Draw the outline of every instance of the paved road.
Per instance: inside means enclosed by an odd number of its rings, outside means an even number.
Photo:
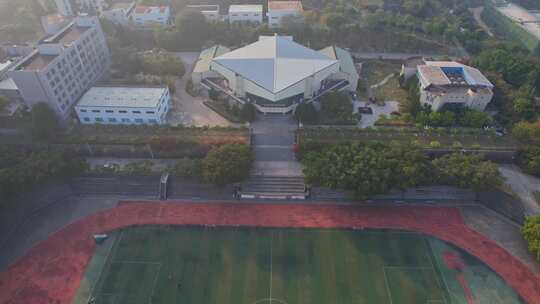
[[[494,35],[491,30],[483,20],[481,16],[482,13],[484,9],[484,7],[479,7],[475,8],[471,8],[469,9],[473,16],[477,24],[490,36],[494,36]]]
[[[515,165],[500,165],[499,170],[502,176],[506,179],[506,183],[519,197],[524,204],[525,210],[528,215],[540,214],[540,205],[536,201],[533,195],[533,192],[540,191],[540,178],[535,177],[524,173]]]
[[[194,97],[188,94],[185,90],[185,86],[188,79],[190,79],[193,66],[198,57],[198,53],[189,52],[191,53],[174,53],[185,63],[186,73],[182,78],[176,80],[176,91],[172,99],[172,105],[167,118],[168,123],[174,125],[182,124],[188,126],[232,126],[234,125],[224,118],[204,105],[202,97]]]

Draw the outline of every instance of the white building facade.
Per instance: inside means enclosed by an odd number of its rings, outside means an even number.
[[[420,101],[422,105],[430,106],[432,110],[436,111],[450,109],[468,108],[483,111],[491,100],[493,96],[493,84],[477,69],[456,62],[434,61],[426,61],[426,64],[418,66],[417,73],[420,88]]]
[[[263,5],[231,5],[229,8],[229,12],[228,16],[229,18],[229,22],[246,22],[262,24],[263,20]]]
[[[149,6],[137,5],[131,14],[131,22],[136,26],[141,27],[164,26],[169,25],[171,16],[170,9],[168,6]]]
[[[110,53],[104,35],[97,17],[77,17],[75,20],[55,35],[42,41],[35,50],[10,69],[9,74],[18,88],[26,105],[30,107],[37,103],[45,102],[53,109],[60,118],[64,119],[68,117],[71,112],[72,107],[81,95],[108,71],[110,64]]]
[[[268,10],[267,14],[269,26],[274,28],[282,26],[282,22],[285,17],[293,17],[299,18],[303,17],[303,7],[300,1],[274,1],[268,0]]]
[[[100,86],[93,87],[87,91],[75,107],[76,112],[80,122],[83,124],[144,124],[153,125],[166,123],[166,116],[170,107],[170,94],[168,88],[164,87],[119,87]]]

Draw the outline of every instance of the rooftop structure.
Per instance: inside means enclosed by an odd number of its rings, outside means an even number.
[[[420,83],[420,99],[422,104],[429,105],[435,111],[445,108],[467,107],[483,111],[493,96],[492,90],[494,86],[480,71],[472,67],[467,66],[457,62],[437,61],[426,61],[424,65],[417,66],[417,73]]]
[[[274,1],[268,0],[268,11],[267,13],[269,25],[271,27],[278,27],[282,26],[282,21],[284,17],[301,17],[303,13],[303,9],[301,1]]]
[[[96,17],[78,16],[69,24],[56,34],[41,41],[33,52],[12,67],[8,73],[18,87],[23,100],[30,107],[39,102],[45,102],[63,119],[68,117],[73,105],[86,89],[92,85],[106,73],[110,64],[110,54],[99,21]]]
[[[151,6],[137,5],[131,14],[131,19],[135,25],[145,27],[145,26],[160,25],[164,26],[169,24],[170,18],[170,8],[167,6]]]
[[[258,12],[262,13],[263,9],[263,6],[261,5],[230,5],[229,9],[229,13],[243,13]]]
[[[461,86],[494,88],[491,83],[480,71],[475,68],[467,66],[457,62],[437,61],[426,61],[424,65],[418,66],[418,74],[422,87],[427,88],[431,86]]]
[[[151,108],[157,106],[161,97],[169,91],[166,87],[141,87],[119,86],[96,86],[89,89],[81,98],[77,105],[79,107],[132,107]]]
[[[275,93],[281,91],[315,73],[337,63],[338,62],[316,51],[303,46],[293,41],[291,37],[275,36],[274,37],[262,38],[257,42],[218,57],[214,58],[213,63],[222,66],[251,81],[270,92]]]
[[[301,1],[268,1],[268,10],[271,11],[302,11],[303,7]]]
[[[326,92],[332,90],[355,90],[358,77],[350,56],[344,49],[332,48],[332,54],[313,50],[294,42],[291,36],[261,36],[258,41],[244,47],[216,56],[217,52],[225,52],[224,48],[217,46],[202,52],[192,74],[192,79],[195,86],[222,91],[240,104],[253,103],[259,111],[266,113],[286,113],[292,111],[299,102],[311,102]],[[343,68],[339,67],[343,62]]]
[[[166,120],[166,116],[170,106],[170,95],[167,87],[156,87],[106,86],[97,86],[91,88],[85,93],[76,106],[75,109],[81,123],[86,124],[100,123],[101,124],[163,124]]]

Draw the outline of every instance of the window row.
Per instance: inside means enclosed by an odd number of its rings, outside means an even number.
[[[115,118],[109,118],[106,120],[105,119],[101,117],[97,117],[92,120],[92,119],[88,117],[84,117],[83,120],[85,122],[91,122],[102,123],[106,121],[110,123],[119,123],[117,122],[126,123],[137,123],[142,124],[146,123],[151,124],[156,124],[159,122],[155,119],[150,119],[146,120],[138,118],[136,119],[123,118],[119,119]]]
[[[126,114],[129,112],[133,114],[141,114],[142,112],[138,110],[126,111],[128,110],[118,110],[117,112],[122,114]],[[102,113],[100,112],[109,113],[117,113],[113,110],[103,110],[105,111],[99,110],[91,110],[91,112],[96,113]],[[145,111],[146,114],[155,114],[155,111]],[[80,112],[85,113],[89,111],[86,109],[80,109]]]

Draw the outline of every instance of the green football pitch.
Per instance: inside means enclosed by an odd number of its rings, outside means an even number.
[[[467,303],[467,295],[474,297],[474,303],[523,303],[512,289],[498,276],[478,260],[445,242],[420,234],[387,230],[269,229],[261,228],[215,228],[164,226],[136,226],[114,232],[98,249],[88,267],[74,304],[86,303],[93,298],[96,304],[178,303],[201,304],[217,303],[226,304],[270,304],[367,303],[410,304]],[[444,257],[450,255],[458,258],[459,269],[448,265]]]

